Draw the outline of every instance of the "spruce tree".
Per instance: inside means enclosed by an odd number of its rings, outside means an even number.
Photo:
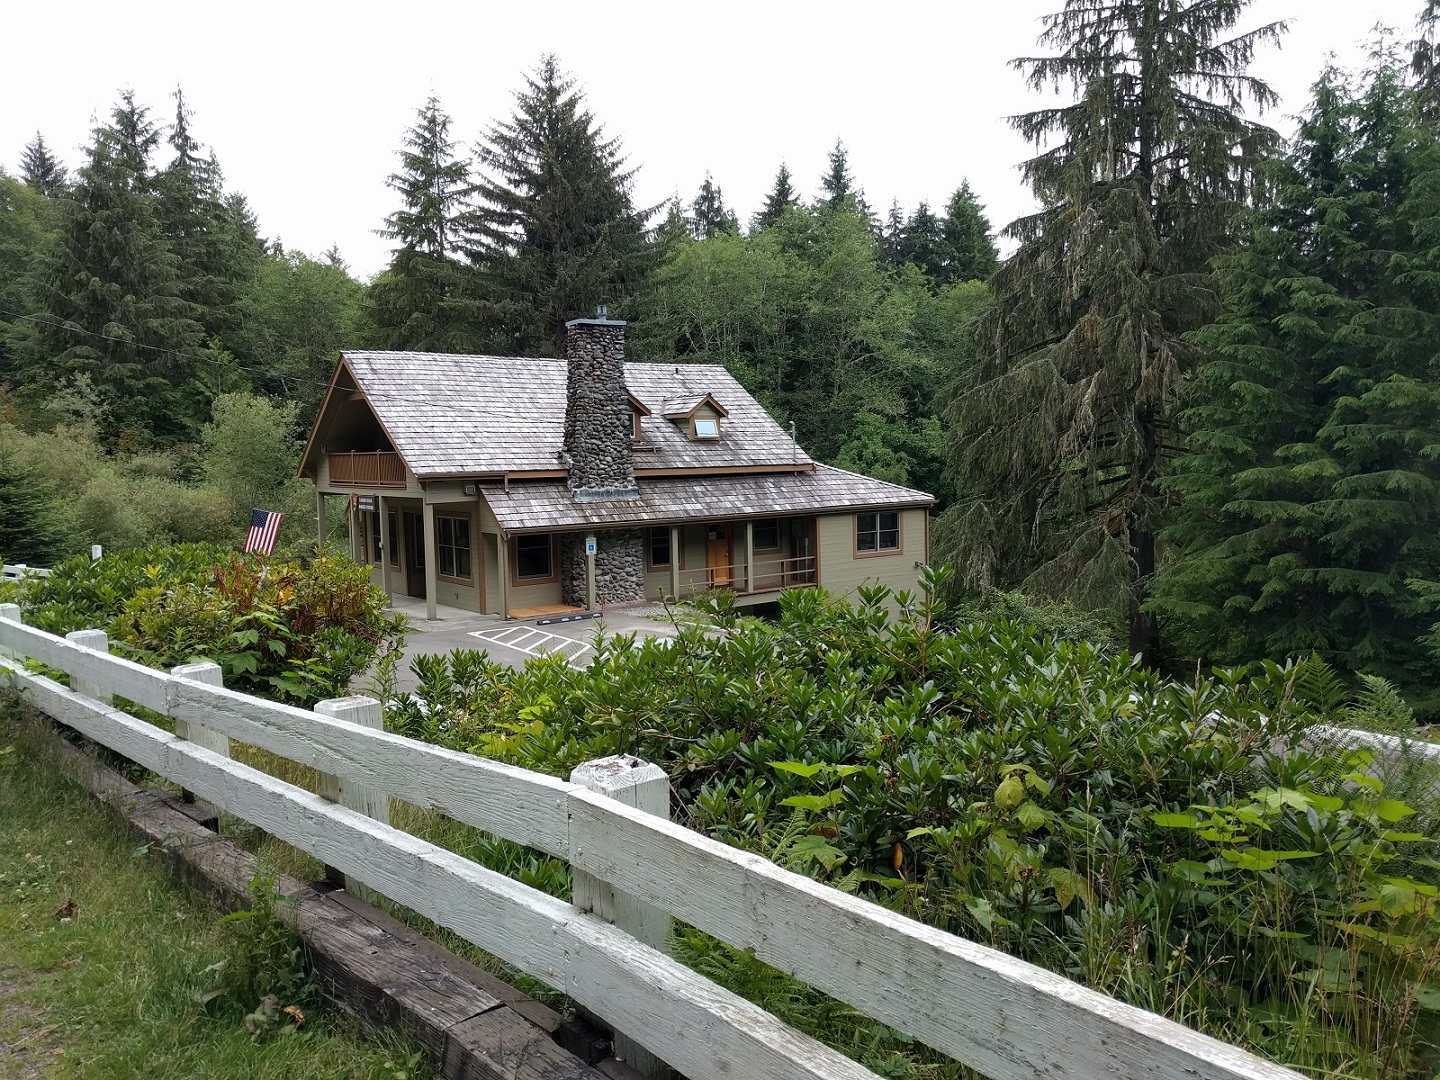
[[[1156,620],[1143,606],[1156,568],[1156,531],[1166,502],[1158,484],[1174,451],[1173,410],[1176,391],[1199,357],[1185,335],[1207,322],[1216,308],[1208,263],[1230,245],[1236,216],[1250,197],[1254,172],[1277,141],[1273,132],[1242,115],[1242,106],[1274,104],[1269,86],[1244,73],[1256,46],[1279,37],[1284,25],[1270,24],[1227,38],[1249,0],[1068,0],[1063,10],[1047,17],[1041,41],[1059,52],[1015,61],[1035,90],[1069,85],[1080,95],[1074,102],[1015,117],[1011,123],[1042,151],[1022,166],[1042,208],[1008,227],[1019,248],[991,280],[996,301],[987,332],[994,350],[959,389],[952,405],[954,469],[972,486],[972,496],[951,518],[941,534],[969,583],[1007,582],[1093,604],[1117,603],[1128,611],[1131,651],[1152,659],[1157,647]]]
[[[1159,578],[1153,601],[1186,655],[1224,663],[1318,653],[1342,667],[1381,674],[1402,686],[1427,717],[1440,714],[1434,664],[1417,641],[1435,619],[1426,597],[1440,589],[1440,331],[1434,283],[1440,278],[1440,143],[1421,117],[1398,58],[1383,58],[1358,94],[1334,71],[1322,78],[1293,150],[1275,173],[1276,206],[1254,216],[1248,245],[1220,265],[1227,311],[1199,337],[1212,356],[1186,393],[1189,447],[1165,485],[1183,500],[1166,535],[1179,557]]]
[[[888,268],[895,269],[905,264],[905,236],[906,220],[898,198],[895,198],[879,233],[877,252],[880,263]]]
[[[931,210],[927,202],[921,200],[916,210],[906,223],[902,232],[900,246],[901,262],[912,264],[921,270],[932,286],[940,284],[943,278],[946,256],[941,222]]]
[[[767,196],[762,209],[751,218],[751,232],[759,232],[774,225],[788,209],[796,205],[798,199],[793,187],[792,178],[787,166],[783,162],[779,168],[771,191]]]
[[[739,233],[738,217],[724,205],[721,189],[713,183],[711,175],[707,172],[705,180],[696,198],[691,205],[692,213],[690,219],[691,234],[697,239],[706,240],[723,233]]]
[[[21,176],[25,183],[48,197],[63,193],[68,183],[68,172],[46,145],[42,134],[38,130],[34,140],[24,148],[21,160]]]
[[[254,272],[261,253],[251,220],[238,219],[226,206],[221,169],[213,153],[206,155],[190,130],[191,112],[187,106],[181,88],[173,93],[176,106],[175,120],[165,139],[174,154],[169,164],[154,177],[159,227],[169,248],[178,260],[182,297],[192,305],[208,339],[233,337],[237,317],[236,302],[244,283]]]
[[[370,291],[375,317],[383,341],[389,348],[437,351],[466,351],[482,344],[475,328],[475,276],[466,259],[475,241],[474,187],[468,160],[459,154],[450,134],[451,119],[432,95],[417,112],[417,123],[407,130],[400,155],[403,168],[387,181],[401,196],[405,207],[389,216],[380,234],[400,243],[387,270],[377,278]]]
[[[647,222],[656,209],[637,209],[631,200],[635,171],[626,167],[618,138],[607,138],[586,106],[573,78],[561,71],[554,55],[544,57],[516,97],[512,118],[495,123],[484,137],[478,154],[486,175],[479,185],[478,251],[485,318],[506,351],[560,355],[563,350],[565,320],[593,315],[599,303],[617,304],[639,290],[649,277],[653,259],[645,240]]]
[[[833,209],[839,207],[849,200],[855,199],[854,180],[848,165],[848,152],[839,138],[827,157],[828,169],[821,179],[822,191],[822,201]]]
[[[1426,0],[1417,22],[1418,37],[1411,43],[1411,70],[1414,77],[1422,115],[1430,119],[1440,116],[1440,43],[1436,40],[1440,32],[1440,0]]]
[[[38,336],[32,346],[31,371],[52,386],[85,374],[102,397],[110,424],[104,435],[112,442],[125,430],[134,439],[168,444],[192,439],[209,406],[196,381],[202,331],[196,307],[184,299],[179,261],[163,237],[149,158],[160,135],[128,92],[113,112],[111,122],[96,129],[88,156],[68,197],[59,201],[57,241],[37,274]]]
[[[942,284],[973,280],[987,280],[999,266],[998,251],[991,234],[991,226],[982,206],[973,194],[967,180],[950,197],[941,227],[945,253],[945,265],[939,279]]]

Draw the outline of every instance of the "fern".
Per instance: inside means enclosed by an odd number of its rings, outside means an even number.
[[[1414,731],[1415,723],[1413,711],[1394,685],[1382,677],[1368,674],[1360,674],[1362,688],[1352,706],[1344,712],[1347,726],[1373,731],[1392,733],[1410,733]]]

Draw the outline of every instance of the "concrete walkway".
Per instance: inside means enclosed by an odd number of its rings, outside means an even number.
[[[408,616],[413,630],[408,636],[397,680],[400,692],[411,692],[417,688],[418,680],[410,668],[413,658],[420,655],[444,654],[461,649],[485,652],[493,661],[519,668],[533,658],[533,654],[486,638],[501,635],[496,632],[504,628],[534,627],[556,637],[593,645],[602,628],[606,636],[632,633],[638,637],[673,637],[677,631],[670,623],[650,617],[648,608],[607,610],[601,618],[536,627],[535,620],[516,620],[440,606],[435,621],[427,620],[424,599],[396,596],[392,598],[393,610]],[[576,653],[573,664],[584,667],[594,656],[593,648],[584,650],[568,649],[567,653]],[[502,635],[515,638],[520,645],[524,643],[524,635]],[[485,637],[472,636],[477,631],[485,632]]]

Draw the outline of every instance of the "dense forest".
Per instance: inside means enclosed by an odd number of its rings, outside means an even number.
[[[1423,0],[1416,31],[1379,37],[1363,71],[1321,70],[1293,139],[1266,126],[1279,102],[1246,66],[1284,34],[1280,23],[1236,34],[1249,0],[1069,0],[1046,23],[1035,56],[1013,61],[1037,92],[1060,89],[1062,103],[1012,118],[1035,152],[1020,168],[1040,208],[997,233],[962,175],[944,206],[874,206],[838,141],[826,162],[778,162],[772,192],[747,221],[708,174],[692,199],[641,207],[616,120],[602,124],[557,58],[546,57],[522,80],[508,113],[467,142],[437,99],[422,102],[398,149],[393,214],[375,225],[394,243],[391,265],[369,282],[356,281],[334,252],[311,258],[265,236],[243,194],[230,189],[179,89],[164,116],[123,93],[71,174],[37,133],[0,184],[0,549],[8,557],[49,560],[96,540],[119,546],[233,536],[252,505],[283,505],[301,539],[314,506],[288,472],[339,349],[355,346],[553,356],[561,323],[603,303],[631,322],[634,357],[725,364],[819,460],[936,493],[935,560],[954,563],[957,588],[973,598],[1011,589],[1102,613],[1122,646],[1171,671],[1317,653],[1342,669],[1391,678],[1426,718],[1440,713],[1440,67],[1436,64],[1440,0]]]

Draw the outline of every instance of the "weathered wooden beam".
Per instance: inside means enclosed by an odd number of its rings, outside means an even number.
[[[225,757],[230,757],[229,738],[198,723],[184,719],[175,718],[175,734],[194,743]],[[207,662],[179,665],[171,668],[170,672],[173,676],[216,687],[223,687],[223,671],[218,664]],[[207,807],[208,816],[214,817],[218,832],[219,824],[219,808]],[[182,798],[187,802],[194,802],[193,792],[182,791]]]
[[[628,755],[620,755],[582,763],[572,771],[571,781],[580,787],[648,814],[669,818],[669,779],[659,766]],[[663,952],[670,933],[671,919],[664,911],[575,866],[572,871],[572,903],[578,911],[592,913],[627,932],[643,944]],[[629,1034],[617,1031],[614,1036],[614,1053],[616,1058],[629,1064],[643,1077],[659,1077],[669,1074],[666,1065]]]
[[[389,797],[385,790],[321,770],[318,778],[317,793],[322,797],[382,822],[389,823]],[[314,711],[320,715],[343,720],[369,729],[384,730],[383,707],[379,701],[362,696],[324,700],[316,704]],[[372,892],[363,882],[332,867],[327,867],[327,878],[356,895],[369,899]]]

